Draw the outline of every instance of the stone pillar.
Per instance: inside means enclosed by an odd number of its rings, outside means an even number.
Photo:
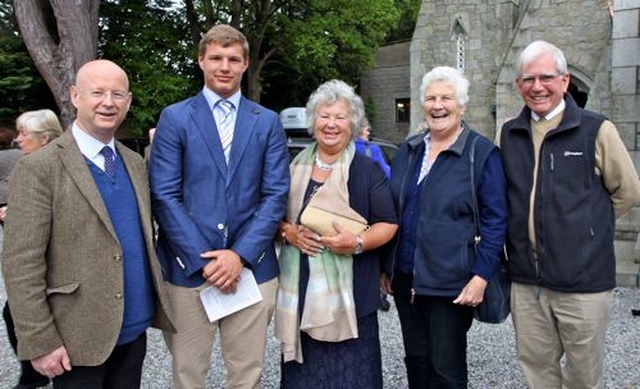
[[[625,142],[635,163],[636,169],[640,168],[640,23],[640,3],[636,0],[614,0],[612,34],[611,69],[611,118],[616,125],[622,138]],[[640,208],[636,208],[619,220],[617,224],[617,236],[635,234],[631,239],[635,244],[632,252],[623,238],[616,241],[618,274],[618,285],[638,285],[640,270],[640,238],[637,233],[640,229]]]

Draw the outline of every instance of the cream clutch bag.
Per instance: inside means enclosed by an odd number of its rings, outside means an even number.
[[[349,232],[355,235],[357,235],[363,232],[369,228],[368,225],[344,216],[339,215],[313,206],[307,206],[302,213],[300,217],[301,224],[322,235],[336,235],[337,232],[333,226],[332,222],[335,222],[345,228]]]

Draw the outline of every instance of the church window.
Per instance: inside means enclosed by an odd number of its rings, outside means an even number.
[[[406,98],[401,99],[395,99],[395,115],[396,123],[410,123],[410,99]]]
[[[456,61],[456,67],[460,72],[464,73],[466,69],[466,33],[463,27],[460,19],[457,19],[454,26],[452,39],[455,45]]]

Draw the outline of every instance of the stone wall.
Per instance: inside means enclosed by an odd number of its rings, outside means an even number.
[[[375,57],[376,67],[362,76],[360,84],[360,92],[365,101],[370,101],[375,105],[376,117],[369,118],[372,126],[374,136],[381,137],[397,143],[404,140],[409,131],[409,123],[396,123],[395,104],[396,99],[409,99],[411,90],[408,74],[410,68],[409,49],[411,42],[407,41],[382,46]]]
[[[456,67],[456,32],[463,31],[466,38],[464,55],[465,73],[470,82],[470,99],[465,118],[471,126],[492,138],[504,121],[518,114],[524,104],[516,91],[514,66],[520,51],[529,43],[537,39],[544,39],[555,44],[563,50],[567,58],[573,86],[588,96],[586,108],[606,115],[614,122],[638,169],[640,165],[640,2],[636,0],[576,0],[423,0],[411,45],[404,43],[381,48],[376,61],[376,68],[363,76],[361,87],[362,97],[374,101],[379,114],[373,129],[379,130],[379,135],[398,142],[423,121],[423,112],[419,100],[419,88],[423,75],[435,66],[445,65]],[[622,285],[637,284],[640,259],[640,241],[636,238],[640,229],[640,209],[636,208],[617,222],[616,246],[619,273],[618,282]],[[403,97],[411,97],[411,125],[398,126],[395,122],[394,100]]]

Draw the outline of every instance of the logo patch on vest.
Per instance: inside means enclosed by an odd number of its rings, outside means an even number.
[[[582,156],[583,154],[583,152],[581,151],[568,151],[568,150],[564,152],[564,157],[575,156]]]

